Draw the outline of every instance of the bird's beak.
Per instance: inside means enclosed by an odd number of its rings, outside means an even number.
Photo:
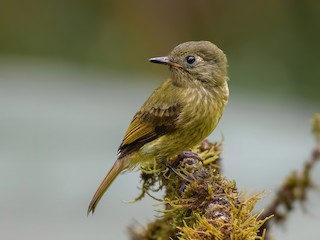
[[[170,59],[166,56],[167,57],[162,57],[150,58],[149,61],[153,63],[163,64],[171,66],[172,67],[181,68],[183,67],[179,64],[173,62],[169,60]]]

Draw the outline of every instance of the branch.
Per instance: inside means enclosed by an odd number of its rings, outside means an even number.
[[[173,239],[185,240],[190,239],[246,239],[251,240],[260,239],[264,239],[263,233],[259,237],[258,232],[260,228],[266,221],[268,217],[262,219],[260,214],[251,213],[260,196],[256,195],[246,198],[237,190],[235,182],[226,179],[222,174],[220,170],[220,155],[222,152],[221,143],[212,143],[204,141],[192,150],[203,159],[198,161],[199,157],[187,157],[180,159],[175,159],[169,162],[178,163],[169,170],[162,164],[149,163],[141,166],[142,171],[143,189],[142,194],[139,199],[146,193],[150,195],[152,191],[156,191],[163,188],[165,189],[165,196],[161,201],[165,207],[161,214],[155,221],[151,223],[144,229],[131,227],[130,230],[132,240]],[[160,183],[160,187],[155,188],[156,183]]]
[[[282,186],[277,192],[276,196],[272,202],[260,216],[259,219],[263,219],[269,216],[273,215],[272,221],[268,221],[263,224],[260,229],[260,233],[263,232],[263,229],[270,229],[270,226],[273,222],[282,223],[285,221],[290,211],[292,211],[294,202],[305,202],[307,198],[307,190],[308,190],[314,187],[314,185],[311,179],[311,171],[314,167],[316,163],[320,160],[320,114],[318,113],[313,116],[312,122],[312,131],[315,137],[317,144],[313,150],[312,150],[310,158],[305,162],[301,172],[299,173],[295,171],[289,176],[287,178],[282,185]],[[280,210],[283,205],[285,210],[283,211]],[[268,234],[265,239],[269,239]]]

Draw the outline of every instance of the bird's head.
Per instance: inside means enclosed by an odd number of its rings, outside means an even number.
[[[160,57],[154,58],[149,59],[150,62],[164,64],[169,65],[172,72],[173,81],[176,81],[180,83],[187,81],[193,81],[197,82],[198,81],[202,82],[206,85],[207,84],[215,86],[219,86],[223,84],[227,81],[227,60],[225,54],[217,46],[212,43],[208,41],[192,41],[183,43],[175,47],[168,56],[164,57]]]

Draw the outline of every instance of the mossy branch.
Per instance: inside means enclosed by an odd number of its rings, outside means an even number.
[[[265,229],[270,229],[270,225],[274,222],[280,223],[284,222],[288,215],[293,209],[294,202],[299,202],[304,203],[307,198],[307,191],[315,186],[311,178],[311,171],[314,167],[316,163],[320,160],[320,114],[316,113],[312,119],[312,132],[316,140],[316,145],[312,151],[310,158],[304,163],[301,172],[295,171],[288,176],[278,191],[275,197],[271,203],[266,209],[260,216],[260,219],[263,219],[271,215],[273,215],[272,221],[268,221],[264,223],[261,227],[260,233]],[[267,235],[266,240],[270,237]]]
[[[203,160],[193,157],[188,157],[172,159],[172,170],[167,169],[163,164],[148,163],[141,166],[142,188],[142,193],[136,200],[140,199],[146,194],[152,196],[152,192],[165,189],[164,199],[159,199],[165,207],[161,214],[155,221],[148,224],[146,228],[130,227],[131,240],[207,240],[211,239],[218,240],[254,240],[258,239],[269,240],[270,225],[275,222],[284,222],[295,201],[305,202],[307,195],[307,190],[314,186],[310,176],[311,171],[320,158],[320,114],[314,114],[312,130],[317,142],[309,160],[307,160],[301,172],[294,172],[285,180],[271,204],[262,213],[255,213],[253,209],[257,201],[261,198],[260,194],[246,197],[238,191],[235,181],[231,181],[225,178],[221,171],[221,156],[222,150],[220,142],[212,143],[205,141],[191,150]],[[285,206],[285,212],[280,211],[280,206]]]
[[[259,239],[264,239],[264,234],[259,235],[260,228],[268,218],[261,219],[261,215],[252,212],[253,209],[260,196],[256,195],[246,198],[242,194],[238,192],[235,181],[228,180],[221,174],[220,165],[221,143],[212,143],[204,141],[192,150],[203,160],[189,157],[181,159],[174,159],[170,162],[176,162],[175,171],[169,170],[163,165],[155,164],[146,164],[141,166],[143,183],[143,192],[139,199],[145,194],[165,188],[165,195],[162,201],[165,207],[160,217],[143,229],[130,228],[130,232],[133,240],[170,239],[177,239],[181,240],[194,239],[246,239],[250,240]],[[154,189],[154,186],[160,182],[160,188]]]

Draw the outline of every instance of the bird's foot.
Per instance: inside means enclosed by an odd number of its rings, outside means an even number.
[[[169,169],[173,172],[177,174],[178,176],[182,176],[179,172],[177,168],[181,161],[185,159],[190,159],[197,160],[192,162],[194,163],[189,163],[189,165],[195,164],[196,161],[200,161],[203,162],[203,160],[199,155],[195,153],[190,150],[189,151],[185,151],[176,156],[170,163],[165,159],[162,160],[162,163]]]
[[[199,155],[195,153],[190,150],[188,151],[184,151],[178,155],[176,157],[173,161],[172,166],[173,166],[177,167],[180,161],[181,161],[186,158],[189,158],[197,160],[203,162],[203,160]]]
[[[162,163],[169,169],[175,173],[178,174],[178,170],[177,170],[175,165],[171,164],[165,159],[161,161],[163,162]]]

